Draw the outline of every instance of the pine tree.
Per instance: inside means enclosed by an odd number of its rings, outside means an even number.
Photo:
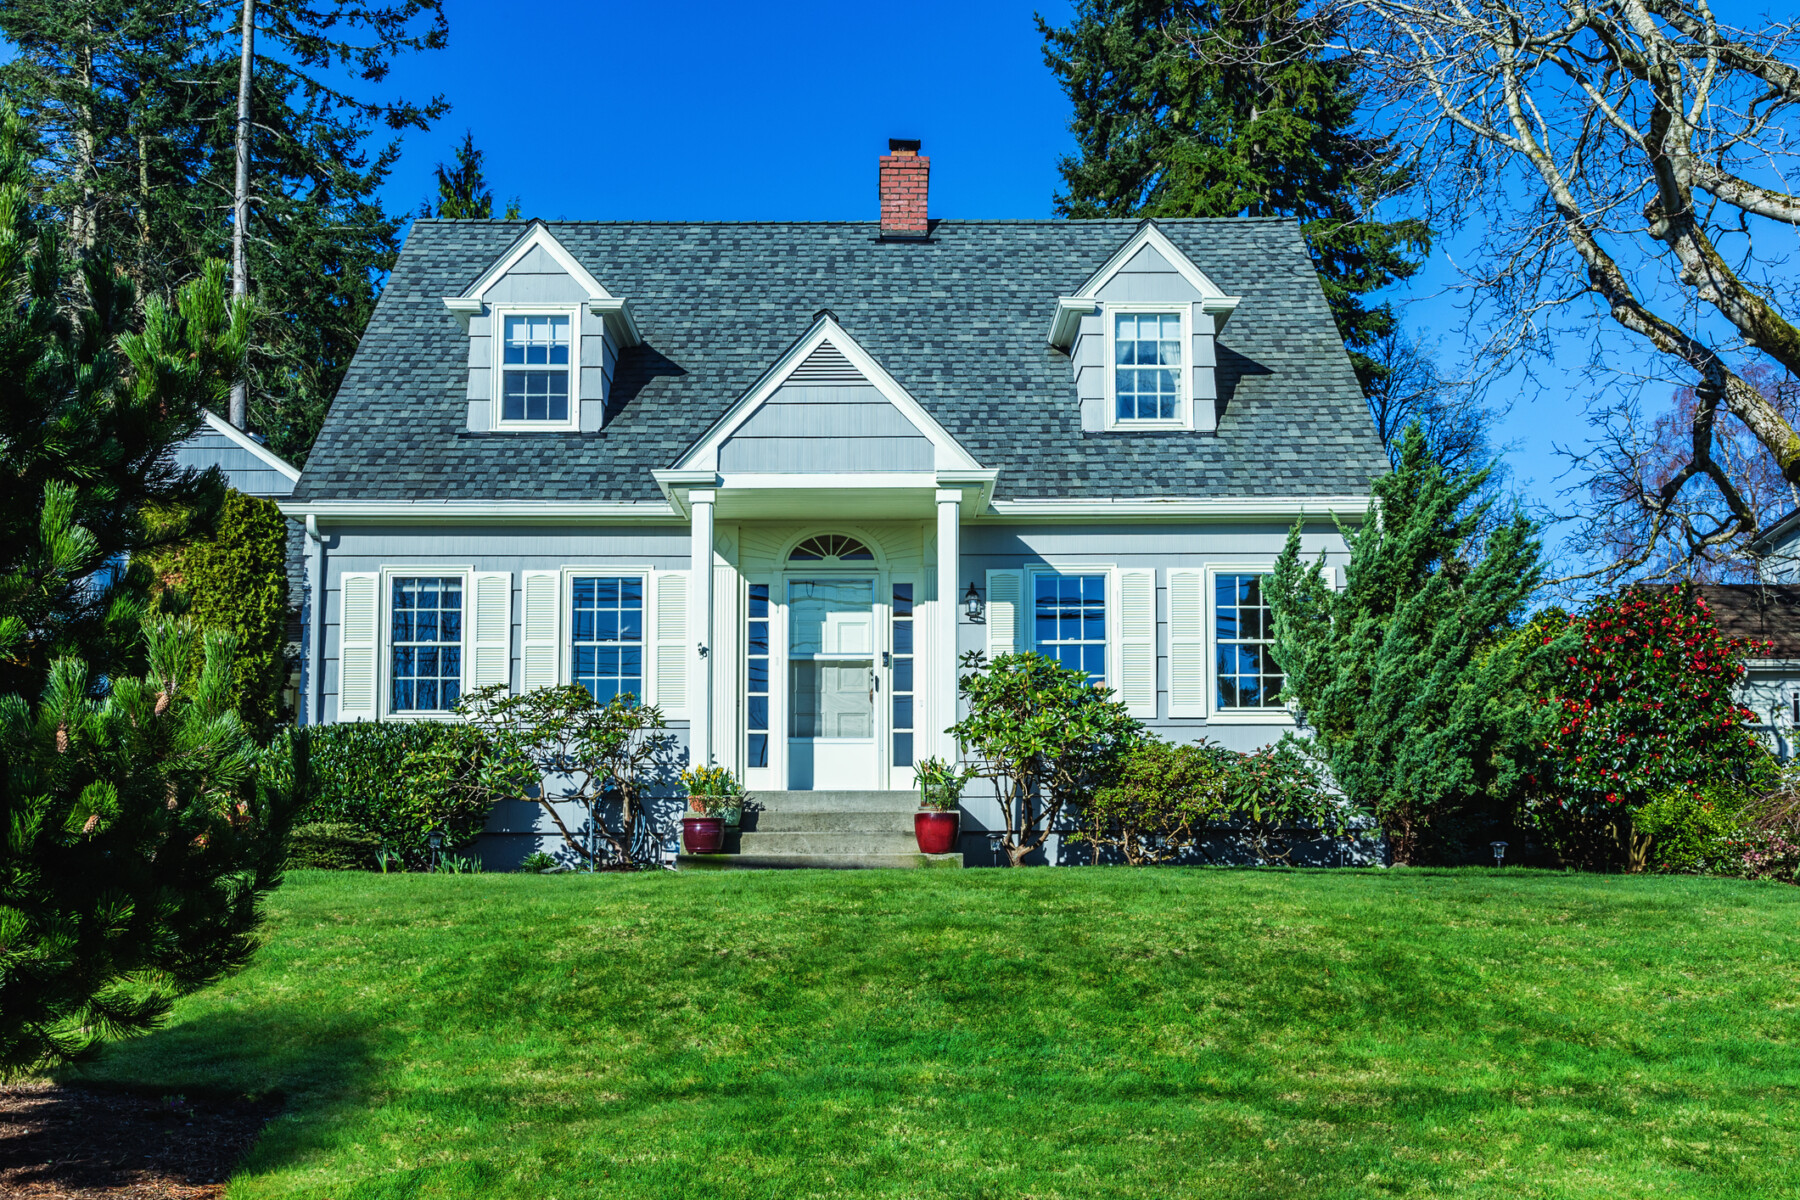
[[[1059,164],[1066,190],[1055,198],[1058,212],[1071,217],[1294,217],[1301,223],[1339,329],[1366,387],[1382,370],[1366,350],[1395,326],[1390,305],[1370,303],[1369,294],[1414,274],[1431,235],[1419,220],[1370,220],[1371,203],[1407,183],[1386,143],[1356,132],[1356,110],[1361,98],[1346,60],[1329,58],[1322,33],[1298,21],[1299,0],[1077,0],[1075,22],[1063,29],[1038,20],[1046,61],[1075,107],[1071,127],[1079,151]]]
[[[1488,469],[1446,471],[1432,456],[1418,423],[1407,429],[1397,469],[1374,482],[1369,516],[1360,527],[1342,530],[1351,552],[1343,591],[1330,588],[1317,564],[1303,560],[1297,523],[1274,570],[1270,591],[1275,627],[1274,655],[1287,676],[1286,698],[1297,703],[1325,762],[1351,801],[1375,814],[1401,862],[1456,855],[1460,836],[1512,812],[1526,782],[1536,709],[1528,683],[1548,650],[1539,639],[1516,636],[1526,601],[1541,580],[1541,548],[1532,525],[1520,514],[1503,523],[1488,520],[1493,499],[1479,500]]]
[[[377,195],[398,155],[398,142],[372,143],[378,129],[427,128],[448,106],[439,96],[422,103],[360,100],[341,80],[378,86],[399,54],[442,46],[446,34],[439,0],[297,2],[265,0],[257,6],[259,48],[253,78],[248,271],[256,315],[249,355],[249,420],[275,451],[302,464],[397,254],[402,221],[382,208]],[[69,236],[69,253],[102,255],[125,271],[141,299],[170,296],[208,261],[230,253],[238,79],[237,8],[180,0],[148,7],[119,0],[19,0],[0,6],[0,34],[20,50],[17,58],[0,68],[0,84],[42,136],[41,169],[33,184]]]
[[[471,131],[465,131],[464,139],[456,150],[454,168],[440,161],[436,168],[438,198],[435,210],[430,199],[422,203],[419,215],[424,218],[455,219],[491,219],[493,215],[493,198],[483,172],[484,153],[475,147]],[[503,220],[517,220],[520,215],[519,201],[515,198],[509,202]]]
[[[205,530],[223,494],[220,478],[173,467],[171,449],[200,424],[202,406],[223,396],[248,335],[248,312],[226,304],[224,265],[214,263],[180,291],[173,306],[149,297],[135,333],[124,322],[137,314],[128,284],[90,255],[80,288],[68,273],[55,226],[39,219],[29,196],[32,151],[20,116],[0,109],[0,279],[13,299],[0,313],[0,640],[0,1077],[86,1054],[102,1039],[149,1029],[167,1012],[174,996],[242,963],[252,950],[260,898],[278,882],[288,792],[258,775],[256,745],[230,705],[233,644],[228,634],[212,635],[200,657],[191,624],[146,618],[150,572],[138,556],[167,539]]]

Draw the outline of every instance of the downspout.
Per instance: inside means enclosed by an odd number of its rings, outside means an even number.
[[[325,650],[325,551],[315,515],[308,513],[305,524],[313,570],[312,667],[308,690],[307,724],[323,724],[323,666]]]

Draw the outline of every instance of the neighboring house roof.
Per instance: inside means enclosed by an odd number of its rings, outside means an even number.
[[[546,223],[557,242],[614,296],[626,298],[643,343],[626,349],[618,364],[603,432],[475,433],[466,428],[469,340],[443,298],[463,293],[517,243],[531,223],[417,221],[295,488],[294,499],[657,500],[653,470],[673,466],[827,311],[981,466],[1000,470],[997,497],[1326,496],[1359,495],[1388,464],[1298,229],[1290,220],[1160,220],[1160,230],[1218,286],[1241,300],[1218,341],[1219,431],[1084,433],[1068,356],[1045,343],[1058,300],[1080,288],[1140,227],[1136,221],[937,221],[924,242],[882,242],[875,222],[792,224]]]
[[[1773,649],[1752,651],[1749,658],[1800,659],[1800,585],[1746,584],[1710,584],[1696,586],[1696,591],[1708,604],[1721,631],[1728,637],[1773,642]]]
[[[204,421],[200,429],[176,447],[175,458],[178,466],[203,470],[218,465],[233,489],[248,495],[266,498],[287,497],[292,494],[301,471],[256,441],[254,437],[208,410],[203,410]]]

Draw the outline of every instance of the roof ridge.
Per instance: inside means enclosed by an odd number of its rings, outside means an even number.
[[[535,222],[550,226],[722,226],[745,227],[878,227],[880,220],[803,220],[653,219],[437,218],[414,218],[414,224],[495,227],[525,226]],[[1208,224],[1240,226],[1250,224],[1295,224],[1298,217],[1133,217],[1129,218],[931,218],[937,225],[979,225],[1080,226],[1115,225],[1136,227],[1148,219],[1156,223],[1185,225]]]

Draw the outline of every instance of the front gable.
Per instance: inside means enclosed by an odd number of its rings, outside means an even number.
[[[980,470],[976,460],[828,314],[824,314],[675,466],[675,470],[741,475],[851,475]]]

